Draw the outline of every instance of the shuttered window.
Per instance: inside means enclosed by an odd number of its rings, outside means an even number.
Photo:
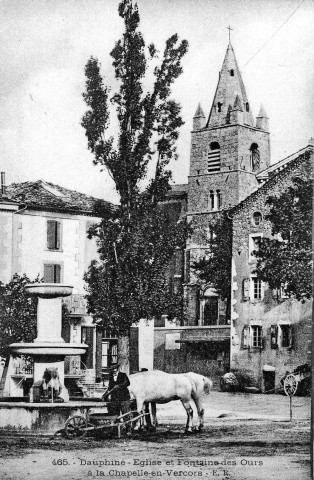
[[[61,265],[59,264],[44,264],[44,282],[47,283],[61,283]]]
[[[210,144],[210,148],[208,152],[208,172],[210,173],[219,172],[220,170],[220,146],[217,142],[213,142]]]
[[[49,220],[47,222],[47,248],[50,250],[60,250],[61,246],[61,224],[59,221]]]
[[[292,330],[291,325],[287,324],[288,325],[281,324],[280,327],[280,347],[287,348],[291,348],[292,346]]]
[[[251,326],[251,346],[253,347],[257,347],[261,348],[263,346],[262,343],[262,327],[258,325]]]
[[[252,298],[260,300],[262,297],[262,283],[260,279],[256,277],[252,277]]]

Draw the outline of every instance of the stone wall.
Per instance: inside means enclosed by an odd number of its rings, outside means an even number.
[[[171,373],[180,373],[191,371],[210,377],[218,387],[220,376],[229,371],[230,353],[230,326],[215,326],[213,327],[199,327],[155,328],[154,341],[154,369],[162,370]]]

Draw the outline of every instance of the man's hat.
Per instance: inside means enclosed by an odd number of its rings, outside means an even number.
[[[113,366],[112,364],[109,368],[109,370],[114,370],[119,368],[121,366],[118,364],[114,364]]]

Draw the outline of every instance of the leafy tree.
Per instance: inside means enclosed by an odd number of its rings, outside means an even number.
[[[16,342],[32,342],[36,336],[37,322],[37,298],[33,297],[28,297],[25,292],[25,284],[39,282],[38,277],[35,281],[31,281],[25,274],[22,276],[15,274],[10,282],[7,284],[0,283],[0,329],[1,333],[0,338],[0,355],[5,357],[10,354],[9,345]]]
[[[117,41],[111,53],[116,78],[120,86],[119,90],[111,96],[110,100],[117,113],[119,132],[116,138],[106,135],[110,121],[109,98],[109,87],[104,84],[98,60],[91,57],[86,66],[86,90],[83,96],[89,108],[82,120],[90,150],[94,156],[93,162],[103,167],[113,179],[121,202],[112,212],[104,212],[101,224],[91,228],[90,235],[98,238],[100,261],[92,263],[86,275],[89,311],[97,320],[101,319],[104,326],[117,328],[120,333],[126,333],[131,324],[143,317],[150,317],[165,312],[175,316],[180,309],[178,295],[173,295],[164,275],[165,266],[169,263],[175,247],[182,245],[185,235],[185,226],[171,215],[161,204],[169,188],[171,173],[168,167],[171,159],[176,159],[176,141],[183,123],[180,113],[180,105],[170,98],[172,84],[182,72],[181,60],[187,50],[187,41],[180,42],[175,34],[167,40],[162,59],[158,60],[157,48],[152,44],[146,48],[142,35],[138,28],[140,20],[137,5],[130,0],[122,0],[119,5],[119,14],[124,21],[125,29],[122,39]],[[153,85],[150,90],[146,86],[150,77],[148,70],[150,65],[154,66],[152,74]]]
[[[313,181],[309,179],[303,179],[295,177],[291,186],[278,197],[274,196],[268,198],[267,203],[270,207],[270,211],[266,218],[271,222],[273,238],[263,238],[260,243],[259,250],[254,252],[257,257],[257,267],[256,272],[261,280],[267,282],[272,289],[286,286],[289,297],[293,295],[299,300],[312,297],[312,230],[313,208]]]
[[[208,250],[205,256],[191,266],[196,272],[199,279],[206,284],[210,284],[217,289],[222,300],[226,300],[226,316],[230,315],[231,281],[232,238],[232,225],[227,212],[221,212],[220,216],[210,224],[207,236]]]

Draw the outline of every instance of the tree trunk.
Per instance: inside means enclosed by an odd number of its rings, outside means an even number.
[[[129,375],[130,368],[129,359],[129,335],[122,335],[124,336],[119,336],[118,341],[118,362],[122,371],[128,375]]]

